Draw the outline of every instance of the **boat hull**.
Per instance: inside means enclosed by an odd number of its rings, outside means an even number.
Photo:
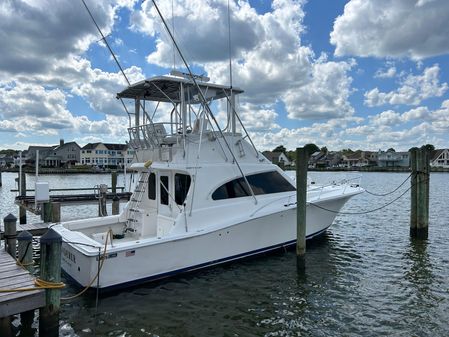
[[[112,247],[108,245],[108,249],[100,274],[98,285],[96,280],[92,282],[98,272],[99,265],[98,260],[102,258],[103,251],[99,251],[99,256],[89,256],[83,253],[76,245],[63,243],[62,269],[81,286],[108,288],[122,287],[143,282],[167,277],[181,273],[251,256],[264,253],[294,244],[296,240],[296,208],[289,208],[283,211],[262,216],[219,229],[207,232],[197,232],[179,239],[169,240],[151,240],[147,242],[142,241],[132,246],[128,245],[120,247],[120,240],[114,240],[117,244]],[[329,201],[323,201],[319,203],[320,208],[311,205],[307,206],[307,226],[306,237],[309,239],[322,233],[331,225],[337,213],[323,210],[322,208],[339,210],[350,196],[343,196]]]

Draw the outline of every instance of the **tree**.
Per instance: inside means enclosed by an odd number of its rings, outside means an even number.
[[[281,152],[285,154],[287,150],[286,149],[283,145],[279,145],[281,146],[277,146],[272,152]]]
[[[425,145],[421,148],[425,148],[428,152],[431,152],[435,150],[435,146],[431,144],[427,144]]]
[[[328,150],[326,146],[325,146],[321,148],[320,151],[322,153],[326,154],[327,155],[328,154]]]
[[[390,148],[386,151],[389,152],[396,152],[394,148]]]

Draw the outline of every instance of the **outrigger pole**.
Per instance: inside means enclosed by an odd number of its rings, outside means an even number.
[[[171,32],[168,26],[157,5],[155,0],[151,0],[166,29],[183,62],[194,84],[198,91],[201,101],[206,109],[209,115],[213,120],[225,143],[228,149],[232,156],[233,160],[237,166],[244,180],[250,191],[252,196],[257,204],[257,199],[255,196],[254,192],[242,170],[234,154],[220,127],[205,98],[203,93],[194,76],[187,62],[182,53]]]

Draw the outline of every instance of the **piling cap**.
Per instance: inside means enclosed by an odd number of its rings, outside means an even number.
[[[62,238],[60,234],[55,231],[51,228],[40,238],[40,243],[43,244],[49,244],[58,242],[62,242]]]
[[[32,235],[31,233],[25,230],[26,231],[22,231],[17,237],[17,240],[20,241],[32,241],[33,236]]]
[[[11,214],[9,214],[4,218],[4,222],[13,222],[17,221],[17,219],[14,215],[10,213]]]

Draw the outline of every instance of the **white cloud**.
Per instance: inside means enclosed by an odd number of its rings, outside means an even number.
[[[380,92],[378,88],[376,88],[364,93],[365,101],[364,100],[365,105],[372,107],[387,104],[395,105],[399,104],[414,105],[420,104],[422,100],[432,97],[440,97],[448,90],[448,83],[439,83],[439,73],[440,69],[438,65],[434,65],[425,69],[424,70],[422,75],[409,75],[402,81],[401,85],[397,90],[389,92]]]
[[[410,57],[414,59],[420,59],[449,52],[449,10],[449,2],[445,0],[424,1],[402,0],[351,0],[345,5],[344,13],[335,20],[333,30],[330,35],[330,42],[336,46],[335,52],[336,56],[349,55],[365,57],[369,56],[380,57]]]
[[[277,102],[283,103],[290,119],[312,119],[333,118],[353,114],[353,109],[349,103],[351,79],[348,74],[355,61],[329,63],[324,55],[316,59],[310,47],[301,45],[300,37],[304,30],[303,22],[304,16],[303,1],[279,0],[272,3],[272,11],[260,15],[245,2],[231,2],[231,25],[233,64],[233,84],[244,89],[245,93],[242,97],[245,103],[256,105],[263,111],[268,107],[272,110]],[[174,1],[175,22],[175,35],[191,64],[201,64],[214,82],[229,83],[227,1],[219,0],[208,2],[201,2],[201,16],[195,9],[199,4],[197,0]],[[148,2],[142,5],[142,11],[133,14],[131,25],[133,29],[157,38],[156,50],[148,56],[148,61],[161,66],[173,67],[173,47],[166,34],[160,34],[160,20]],[[161,3],[160,8],[171,29],[172,12],[170,3]],[[176,27],[183,27],[182,31]]]
[[[390,67],[387,69],[381,69],[376,72],[374,76],[376,78],[391,78],[395,76],[396,74],[396,67]]]

